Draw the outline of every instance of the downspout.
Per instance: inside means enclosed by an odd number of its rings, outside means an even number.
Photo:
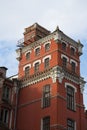
[[[14,119],[14,130],[17,130],[17,116],[18,104],[19,91],[19,86],[20,88],[19,81],[16,79],[14,79],[14,85],[16,89],[16,102],[15,106]]]

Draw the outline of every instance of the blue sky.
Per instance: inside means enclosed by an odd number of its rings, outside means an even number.
[[[16,55],[15,51],[17,43],[17,41],[23,37],[24,28],[25,28],[35,23],[36,22],[48,29],[48,30],[53,31],[55,30],[57,25],[59,26],[60,30],[61,30],[66,34],[71,37],[75,40],[78,41],[79,38],[80,40],[84,46],[83,50],[83,54],[80,59],[81,59],[81,76],[83,76],[87,82],[87,71],[86,67],[87,61],[87,0],[50,0],[31,0],[33,1],[27,0],[0,0],[0,66],[6,66],[8,69],[7,76],[10,76],[17,73],[18,71],[18,62],[16,59]],[[85,85],[84,96],[84,103],[87,109],[87,84]]]

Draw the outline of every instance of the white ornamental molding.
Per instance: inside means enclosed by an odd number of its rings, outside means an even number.
[[[58,79],[60,84],[61,82],[62,84],[62,81],[64,77],[64,73],[56,69],[55,70],[51,72],[51,77],[54,84],[56,81],[56,79]]]
[[[31,68],[31,64],[28,64],[23,67],[23,71],[25,71],[26,66],[27,67]]]
[[[67,59],[67,62],[69,62],[69,59],[66,55],[62,54],[61,55],[61,59],[63,59],[63,57]]]

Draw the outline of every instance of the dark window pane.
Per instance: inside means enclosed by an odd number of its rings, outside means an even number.
[[[26,60],[29,60],[30,58],[30,53],[29,51],[26,55]]]
[[[66,68],[67,66],[67,59],[64,57],[63,56],[62,63],[63,68]]]
[[[63,42],[62,45],[62,50],[66,51],[66,43]]]
[[[71,55],[74,55],[75,53],[75,49],[71,47]]]
[[[29,66],[25,68],[25,76],[29,76]]]
[[[46,117],[44,118],[43,119],[43,130],[50,130],[50,117]]]
[[[45,61],[45,68],[49,68],[49,58],[46,58]]]
[[[35,51],[35,55],[38,56],[40,53],[40,48],[37,48]]]
[[[35,73],[39,71],[39,62],[35,64]]]
[[[67,121],[67,129],[70,130],[75,130],[75,122],[73,120],[69,119]]]
[[[50,85],[46,85],[45,87],[44,85],[43,94],[43,107],[47,107],[50,106]]]
[[[45,51],[48,51],[50,48],[50,43],[49,43],[45,45]]]
[[[75,72],[75,70],[76,66],[74,62],[71,63],[71,68],[72,72],[76,73]]]
[[[74,89],[72,87],[68,86],[67,87],[67,108],[71,109],[69,110],[74,110],[75,109],[74,96]]]

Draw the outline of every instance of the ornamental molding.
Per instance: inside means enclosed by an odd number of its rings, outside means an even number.
[[[35,74],[28,77],[24,77],[24,78],[19,80],[21,80],[21,87],[26,87],[30,85],[35,84],[41,81],[45,80],[49,78],[51,78],[53,83],[56,83],[57,81],[58,80],[61,85],[64,78],[68,80],[67,82],[70,81],[78,85],[80,85],[80,87],[81,93],[82,93],[84,89],[84,85],[85,83],[84,79],[83,79],[80,77],[73,75],[70,73],[62,69],[63,68],[59,66],[55,66],[55,67],[48,69],[43,72],[39,72]]]

